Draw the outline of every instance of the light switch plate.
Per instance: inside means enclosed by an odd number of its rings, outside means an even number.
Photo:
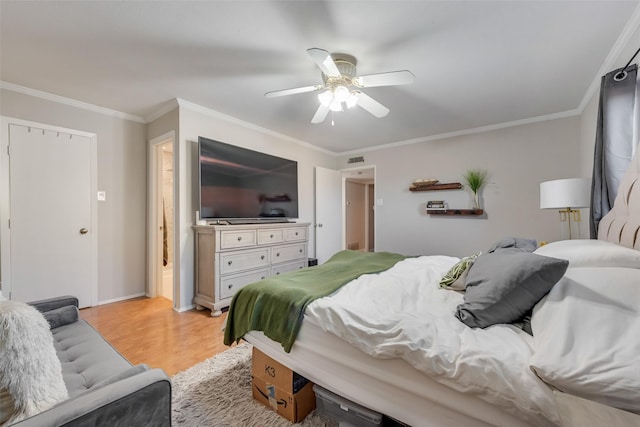
[[[106,199],[106,192],[104,191],[98,191],[97,194],[97,200],[100,201],[105,201]]]

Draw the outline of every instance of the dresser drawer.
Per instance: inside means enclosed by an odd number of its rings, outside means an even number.
[[[298,241],[307,240],[308,227],[296,227],[294,228],[289,228],[285,229],[285,237],[286,241]]]
[[[258,230],[258,245],[263,245],[276,243],[280,243],[284,242],[284,229],[268,229],[266,230]]]
[[[220,231],[220,249],[229,249],[256,246],[256,230],[236,230],[234,231]]]
[[[269,252],[268,248],[261,249],[238,251],[222,253],[220,255],[220,274],[223,275],[249,269],[259,268],[270,264]]]
[[[266,269],[226,276],[221,278],[220,283],[220,299],[230,298],[241,288],[248,284],[262,280],[268,277],[270,272],[268,268]]]
[[[290,263],[282,264],[271,268],[271,276],[277,276],[284,273],[301,269],[306,267],[306,261],[298,261]]]
[[[307,246],[306,243],[299,243],[301,244],[296,244],[279,246],[271,248],[271,261],[273,264],[291,261],[306,258],[306,250]]]

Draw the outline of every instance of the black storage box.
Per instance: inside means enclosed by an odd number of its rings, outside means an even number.
[[[316,396],[316,409],[318,414],[327,418],[338,422],[342,425],[346,425],[356,427],[374,427],[383,426],[383,415],[379,413],[352,402],[321,387],[314,384],[313,389]]]

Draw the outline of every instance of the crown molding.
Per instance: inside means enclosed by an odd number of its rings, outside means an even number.
[[[176,97],[177,104],[182,108],[231,123],[248,129],[291,142],[312,150],[336,157],[342,154],[321,148],[311,144],[271,130],[239,119],[196,104]]]
[[[144,118],[91,104],[38,90],[3,81],[0,81],[0,89],[3,89],[31,96],[54,102],[97,113],[145,124]]]
[[[398,147],[408,145],[433,141],[481,133],[508,128],[547,121],[577,116],[581,113],[577,110],[570,110],[568,111],[530,118],[473,128],[450,132],[424,137],[394,142],[364,149],[354,150],[339,153],[342,156],[351,155]]]
[[[145,123],[149,123],[157,119],[179,107],[178,100],[175,98],[170,100],[165,103],[153,113],[145,117]]]

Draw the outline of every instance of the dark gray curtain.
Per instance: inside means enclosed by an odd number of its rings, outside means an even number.
[[[600,219],[610,211],[613,205],[621,179],[631,160],[637,143],[634,126],[637,126],[635,106],[636,96],[637,64],[627,67],[625,75],[620,75],[621,69],[615,70],[602,77],[600,95],[595,147],[592,186],[590,229],[590,235],[592,239],[596,239]]]

